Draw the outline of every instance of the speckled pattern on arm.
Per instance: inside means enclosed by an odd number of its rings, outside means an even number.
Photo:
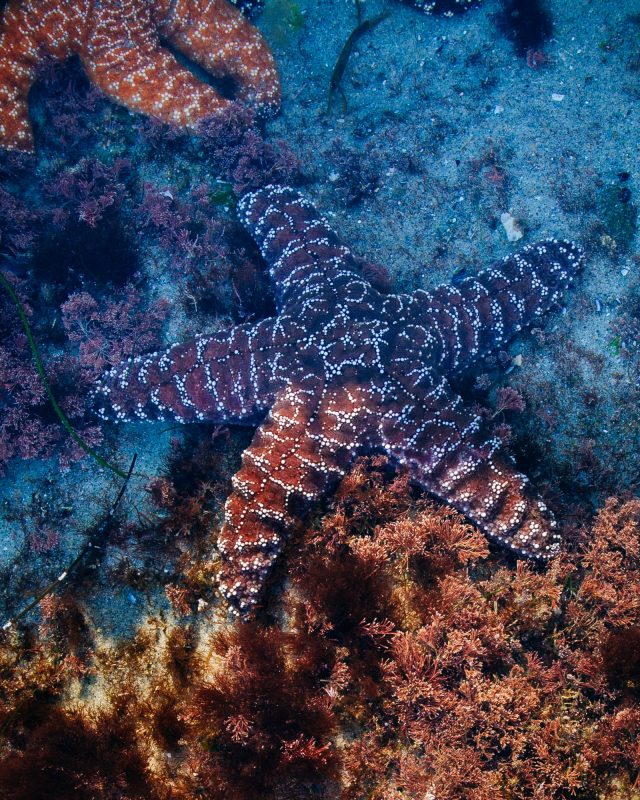
[[[184,67],[161,43],[161,36],[215,76],[229,76],[237,82],[240,98],[266,114],[278,109],[280,101],[280,84],[273,57],[260,32],[228,0],[103,0],[99,3],[86,0],[10,0],[0,24],[0,146],[10,149],[33,150],[33,137],[28,115],[28,92],[34,80],[37,63],[46,55],[61,60],[75,54],[79,56],[88,75],[107,95],[129,108],[178,125],[189,126],[206,116],[226,109],[231,102]]]
[[[456,372],[500,349],[524,327],[534,324],[557,304],[569,282],[572,246],[562,242],[549,241],[527,246],[473,278],[468,278],[455,285],[438,287],[432,292],[417,291],[413,296],[414,304],[409,315],[434,337],[434,355],[438,368],[445,372]]]
[[[550,240],[527,248],[463,283],[405,295],[381,295],[358,272],[354,258],[311,204],[292,188],[271,186],[245,196],[238,205],[239,216],[260,247],[276,288],[277,317],[174,347],[161,354],[142,357],[111,371],[98,383],[92,400],[100,415],[121,420],[171,415],[180,421],[209,419],[220,421],[254,420],[268,411],[236,474],[219,541],[222,562],[220,592],[243,617],[251,614],[259,600],[266,577],[283,546],[285,534],[303,509],[331,487],[359,454],[373,451],[386,452],[420,485],[464,513],[492,539],[524,556],[545,559],[557,554],[561,540],[552,515],[500,447],[500,443],[480,417],[468,410],[449,386],[448,377],[504,344],[514,333],[548,313],[583,263],[583,254],[575,244]]]

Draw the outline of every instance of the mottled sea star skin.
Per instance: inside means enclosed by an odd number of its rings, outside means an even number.
[[[94,390],[93,403],[101,417],[119,420],[170,418],[181,421],[261,422],[235,476],[218,542],[223,562],[219,588],[241,615],[249,615],[258,601],[266,577],[303,502],[308,505],[331,487],[360,453],[382,451],[407,469],[415,482],[465,514],[492,539],[522,555],[545,559],[559,551],[560,538],[552,515],[500,448],[500,442],[450,388],[448,378],[500,347],[525,326],[536,322],[553,307],[583,262],[583,252],[573,243],[551,240],[527,247],[487,270],[456,285],[398,295],[381,295],[361,276],[351,255],[311,204],[292,188],[271,186],[244,197],[239,204],[239,216],[260,247],[275,287],[278,316],[254,324],[242,325],[124,363],[105,375]]]
[[[276,111],[280,102],[280,84],[272,53],[259,31],[228,0],[44,0],[9,0],[0,24],[0,147],[25,151],[33,151],[33,136],[28,114],[28,95],[39,61],[46,56],[61,60],[75,54],[79,56],[90,79],[111,98],[129,108],[180,126],[191,126],[206,115],[225,110],[231,102],[183,67],[161,43],[164,39],[214,76],[229,76],[238,83],[240,100],[254,105],[263,112]]]

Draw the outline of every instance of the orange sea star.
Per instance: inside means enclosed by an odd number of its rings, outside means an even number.
[[[277,110],[280,99],[279,79],[272,54],[259,31],[228,0],[10,0],[0,25],[0,147],[28,151],[33,150],[33,136],[28,114],[28,92],[35,78],[37,65],[45,56],[61,60],[78,54],[90,79],[110,97],[129,108],[177,125],[191,126],[205,116],[225,109],[231,102],[182,66],[171,52],[161,45],[164,40],[216,77],[229,76],[237,82],[240,98],[263,111]]]

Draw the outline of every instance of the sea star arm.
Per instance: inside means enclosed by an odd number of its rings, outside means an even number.
[[[10,149],[33,150],[33,137],[28,115],[28,92],[35,78],[37,64],[45,57],[63,60],[74,54],[79,56],[90,78],[110,97],[128,107],[178,125],[192,125],[205,116],[226,109],[231,102],[190,72],[162,45],[161,35],[189,57],[218,75],[230,76],[238,82],[239,93],[264,110],[276,110],[280,97],[280,86],[272,55],[260,33],[226,0],[10,0],[0,18],[0,146]]]
[[[86,44],[81,53],[81,58],[89,76],[107,95],[130,108],[155,116],[163,121],[179,125],[191,125],[207,114],[221,111],[231,103],[211,87],[203,83],[177,61],[167,49],[162,47],[158,33],[159,20],[154,16],[162,11],[161,5],[154,9],[152,4],[123,0],[119,3],[102,3],[88,31]]]
[[[294,189],[283,186],[268,186],[258,191],[245,195],[237,206],[240,219],[259,246],[275,286],[278,310],[286,306],[326,303],[326,299],[352,304],[364,301],[367,295],[374,291],[367,281],[363,279],[349,249],[340,243],[336,235],[312,204]]]
[[[225,0],[175,0],[162,23],[161,32],[172,45],[186,54],[213,75],[219,77],[231,77],[238,83],[239,97],[254,104],[263,111],[272,111],[278,108],[280,101],[280,87],[278,74],[273,56],[262,35],[246,18],[240,11]]]
[[[528,246],[472,278],[465,279],[456,285],[442,285],[431,292],[417,291],[412,296],[408,314],[411,324],[403,335],[414,335],[422,338],[430,351],[429,362],[444,372],[454,372],[464,368],[506,344],[521,329],[538,321],[558,302],[563,292],[584,262],[583,250],[571,242],[549,240]]]
[[[286,533],[302,510],[319,497],[343,474],[364,444],[362,436],[363,422],[367,425],[373,400],[367,388],[354,384],[326,388],[314,375],[302,375],[278,396],[270,414],[258,430],[250,446],[243,455],[241,468],[233,478],[233,491],[226,503],[224,524],[218,539],[222,562],[219,580],[220,591],[234,609],[243,616],[249,615],[257,603],[266,578],[283,545]]]
[[[70,53],[70,47],[79,46],[78,28],[80,20],[87,10],[86,0],[80,0],[69,12],[57,5],[50,7],[38,14],[21,0],[10,0],[2,16],[0,32],[0,146],[10,149],[33,151],[33,135],[28,113],[28,93],[35,78],[37,65],[41,58],[41,49],[54,57],[64,58]],[[55,37],[51,37],[51,31],[55,31]]]
[[[119,421],[173,418],[178,421],[255,422],[260,420],[273,402],[277,389],[285,383],[286,368],[276,350],[285,346],[273,320],[265,320],[255,325],[240,325],[222,333],[199,337],[186,343],[175,345],[164,351],[136,357],[118,365],[103,375],[93,391],[91,403],[101,418]]]
[[[386,450],[407,467],[413,480],[463,513],[490,538],[524,556],[548,559],[558,551],[560,539],[553,516],[542,501],[530,489],[527,478],[517,470],[510,458],[500,451],[500,442],[483,423],[482,419],[463,407],[461,399],[452,392],[445,379],[434,376],[433,384],[421,386],[421,391],[408,395],[400,391],[397,400],[386,408],[380,422],[381,439]]]

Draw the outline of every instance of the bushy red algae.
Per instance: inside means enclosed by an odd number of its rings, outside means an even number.
[[[165,261],[175,289],[176,308],[182,309],[183,327],[200,329],[203,318],[213,313],[243,318],[251,314],[268,315],[273,307],[265,272],[255,265],[255,247],[229,213],[234,199],[230,184],[209,180],[212,172],[244,189],[271,180],[299,180],[300,165],[286,145],[264,142],[251,112],[233,104],[221,118],[205,120],[190,154],[200,165],[200,173],[178,184],[163,178],[159,167],[154,182],[143,176],[140,161],[104,155],[79,156],[64,146],[65,159],[47,159],[34,163],[0,152],[0,258],[3,274],[17,293],[27,315],[54,393],[68,417],[89,444],[98,444],[103,436],[97,424],[84,422],[85,399],[96,373],[124,358],[158,347],[169,308],[167,299],[158,299],[149,283],[149,262]],[[50,413],[44,388],[34,366],[29,346],[10,298],[4,290],[0,294],[0,444],[0,474],[11,459],[38,459],[60,454],[63,468],[82,457]],[[65,76],[54,69],[45,81],[57,99],[73,82],[73,73]],[[45,128],[50,132],[59,129],[71,136],[75,125],[61,111],[59,120],[49,120]],[[146,141],[150,160],[159,160],[157,140]],[[46,108],[54,114],[55,101]]]
[[[365,460],[344,480],[331,510],[299,532],[289,563],[290,582],[255,623],[238,623],[212,634],[187,610],[173,622],[151,619],[130,642],[110,647],[97,639],[81,603],[49,599],[37,639],[26,630],[4,636],[0,650],[0,789],[6,798],[56,797],[165,798],[172,800],[203,797],[239,799],[297,797],[383,800],[402,797],[465,800],[544,798],[631,798],[636,791],[640,765],[639,629],[640,577],[640,500],[611,499],[580,535],[576,552],[560,555],[545,570],[489,552],[483,536],[454,512],[412,496],[406,480],[391,476],[382,457]],[[101,685],[100,702],[89,701],[91,685]]]

